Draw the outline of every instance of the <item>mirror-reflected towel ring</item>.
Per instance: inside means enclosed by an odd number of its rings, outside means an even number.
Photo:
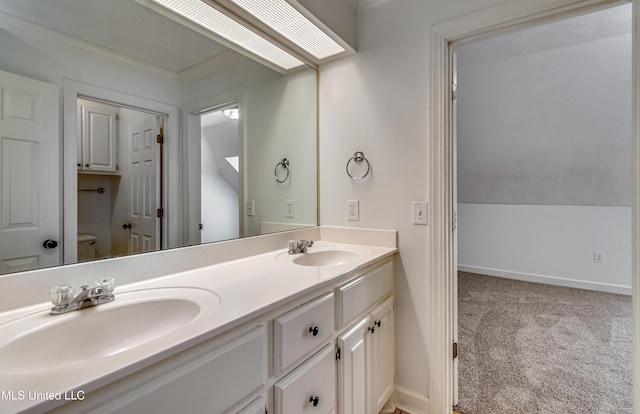
[[[277,163],[274,170],[274,176],[275,180],[279,183],[284,183],[289,177],[290,172],[289,167],[289,162],[287,158],[283,158],[281,162]],[[281,179],[278,175],[278,171],[279,167],[287,172],[285,177]]]
[[[370,164],[368,160],[360,150],[354,153],[353,157],[349,159],[346,165],[346,171],[349,177],[354,180],[360,180],[364,178],[369,174],[370,170]],[[349,168],[350,164],[352,161],[360,165],[364,161],[366,164],[366,170],[363,175],[359,176],[354,176],[350,173]]]

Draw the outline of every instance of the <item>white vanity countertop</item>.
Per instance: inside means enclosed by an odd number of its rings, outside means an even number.
[[[42,412],[64,403],[51,396],[46,399],[30,399],[29,392],[63,392],[71,390],[90,392],[235,327],[261,314],[322,287],[353,276],[355,272],[377,261],[391,256],[397,252],[396,248],[317,241],[309,252],[325,250],[346,250],[359,253],[360,257],[346,264],[320,267],[298,265],[291,261],[300,255],[288,255],[286,249],[279,250],[126,285],[116,287],[114,304],[118,302],[118,295],[125,297],[128,292],[141,291],[158,292],[163,288],[185,288],[198,289],[214,293],[211,307],[205,310],[206,314],[197,322],[191,323],[171,334],[166,335],[145,344],[111,355],[98,358],[90,362],[35,372],[22,372],[7,373],[0,368],[0,390],[5,393],[0,400],[0,412]],[[81,317],[83,312],[107,309],[110,303],[64,315],[48,316],[49,304],[42,304],[0,313],[0,333],[12,324],[19,322],[16,318],[27,314],[36,315],[45,323],[71,314],[75,317]],[[15,339],[0,334],[0,367],[2,363],[2,346]],[[109,329],[119,329],[116,322]],[[29,360],[30,356],[25,352],[24,358]]]

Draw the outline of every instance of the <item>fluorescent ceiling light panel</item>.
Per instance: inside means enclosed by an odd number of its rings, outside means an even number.
[[[290,41],[308,52],[317,58],[322,59],[344,52],[346,50],[337,43],[330,37],[321,30],[285,0],[230,0],[272,28]]]
[[[200,0],[152,0],[156,3],[190,20],[221,37],[280,67],[287,70],[304,65],[304,63],[234,20]]]

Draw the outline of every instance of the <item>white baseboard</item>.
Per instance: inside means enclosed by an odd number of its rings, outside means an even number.
[[[428,398],[418,393],[403,387],[396,385],[395,390],[396,407],[401,410],[409,414],[429,414],[429,402]]]
[[[532,274],[472,266],[458,264],[458,270],[460,271],[504,278],[532,282],[575,288],[622,294],[631,295],[631,287],[619,285],[600,283],[552,276]]]

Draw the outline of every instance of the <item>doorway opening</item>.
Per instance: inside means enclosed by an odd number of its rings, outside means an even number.
[[[241,163],[239,146],[238,120],[240,116],[237,101],[200,114],[199,113],[201,133],[200,148],[201,158],[200,191],[201,213],[200,217],[201,243],[205,243],[233,239],[240,237],[240,193],[241,189],[240,168]]]
[[[569,3],[558,0],[549,2],[513,2],[506,6],[498,6],[434,26],[431,31],[431,94],[430,121],[432,137],[430,144],[430,197],[432,204],[429,214],[430,229],[429,250],[431,255],[430,272],[433,276],[430,285],[431,310],[433,314],[443,316],[434,319],[432,329],[433,334],[432,353],[429,359],[431,380],[429,390],[431,411],[443,412],[450,410],[454,399],[454,372],[452,363],[455,347],[453,347],[453,312],[455,301],[454,288],[453,231],[455,226],[453,196],[453,164],[455,149],[452,133],[452,115],[451,99],[453,93],[451,71],[451,43],[505,31],[544,20],[551,21],[563,17],[608,7],[622,2],[601,1]],[[631,155],[633,168],[632,245],[637,247],[638,235],[637,221],[638,215],[638,173],[640,165],[640,159],[634,150]],[[632,248],[632,288],[634,297],[638,294],[637,254]],[[637,114],[633,112],[632,146],[637,149],[639,136]],[[636,106],[640,97],[635,72],[633,75],[632,101]],[[634,299],[633,334],[637,340],[638,332],[637,303]],[[636,36],[632,37],[632,61],[638,62]],[[638,361],[634,359],[634,375],[638,374]],[[634,344],[633,354],[638,357],[638,349]],[[633,14],[637,17],[634,1]],[[638,397],[636,389],[634,397]]]
[[[77,172],[77,196],[78,262],[159,250],[163,248],[163,148],[162,131],[166,117],[140,110],[84,98],[77,98],[78,131]]]
[[[457,163],[457,246],[460,281],[458,285],[460,390],[460,413],[494,412],[506,407],[498,389],[509,389],[521,412],[556,411],[631,410],[631,176],[631,6],[624,4],[451,47],[456,57],[456,97],[454,104]],[[625,295],[597,294],[593,291],[617,292]],[[516,284],[506,279],[534,282]]]

